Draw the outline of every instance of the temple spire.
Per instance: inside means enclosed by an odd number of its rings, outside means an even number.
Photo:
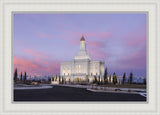
[[[82,36],[80,41],[85,41],[85,39],[83,35]]]
[[[76,55],[74,59],[87,59],[91,60],[91,58],[87,52],[86,47],[86,42],[84,37],[83,34],[80,40],[80,52],[79,50],[78,55]]]

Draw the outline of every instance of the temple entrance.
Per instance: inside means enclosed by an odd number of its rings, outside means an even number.
[[[82,79],[80,78],[74,78],[74,82],[79,83],[81,83]]]

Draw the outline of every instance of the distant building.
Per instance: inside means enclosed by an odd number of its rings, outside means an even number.
[[[75,55],[74,59],[68,62],[65,62],[61,63],[60,70],[60,75],[65,81],[77,83],[86,82],[93,82],[95,78],[96,77],[101,80],[103,81],[104,73],[104,61],[97,60],[95,61],[91,60],[91,58],[89,54],[87,53],[86,46],[86,42],[84,36],[82,36],[80,40],[80,50],[76,56]]]

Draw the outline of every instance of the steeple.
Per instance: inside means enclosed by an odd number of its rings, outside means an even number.
[[[80,40],[80,52],[79,50],[78,55],[76,55],[74,59],[89,59],[90,60],[91,59],[88,53],[87,54],[86,46],[86,42],[84,37],[83,34]]]
[[[84,36],[82,35],[80,42],[80,50],[82,51],[86,51],[86,42]]]
[[[83,35],[82,36],[80,41],[85,41],[85,39]]]

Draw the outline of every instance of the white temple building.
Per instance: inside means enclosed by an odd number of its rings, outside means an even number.
[[[96,79],[102,81],[104,80],[104,65],[105,67],[104,61],[97,60],[95,61],[91,60],[91,58],[89,54],[87,53],[86,46],[86,42],[84,36],[82,36],[80,40],[80,49],[78,53],[74,58],[73,60],[66,62],[62,62],[60,68],[60,76],[67,82],[81,83],[82,82],[92,82]]]

